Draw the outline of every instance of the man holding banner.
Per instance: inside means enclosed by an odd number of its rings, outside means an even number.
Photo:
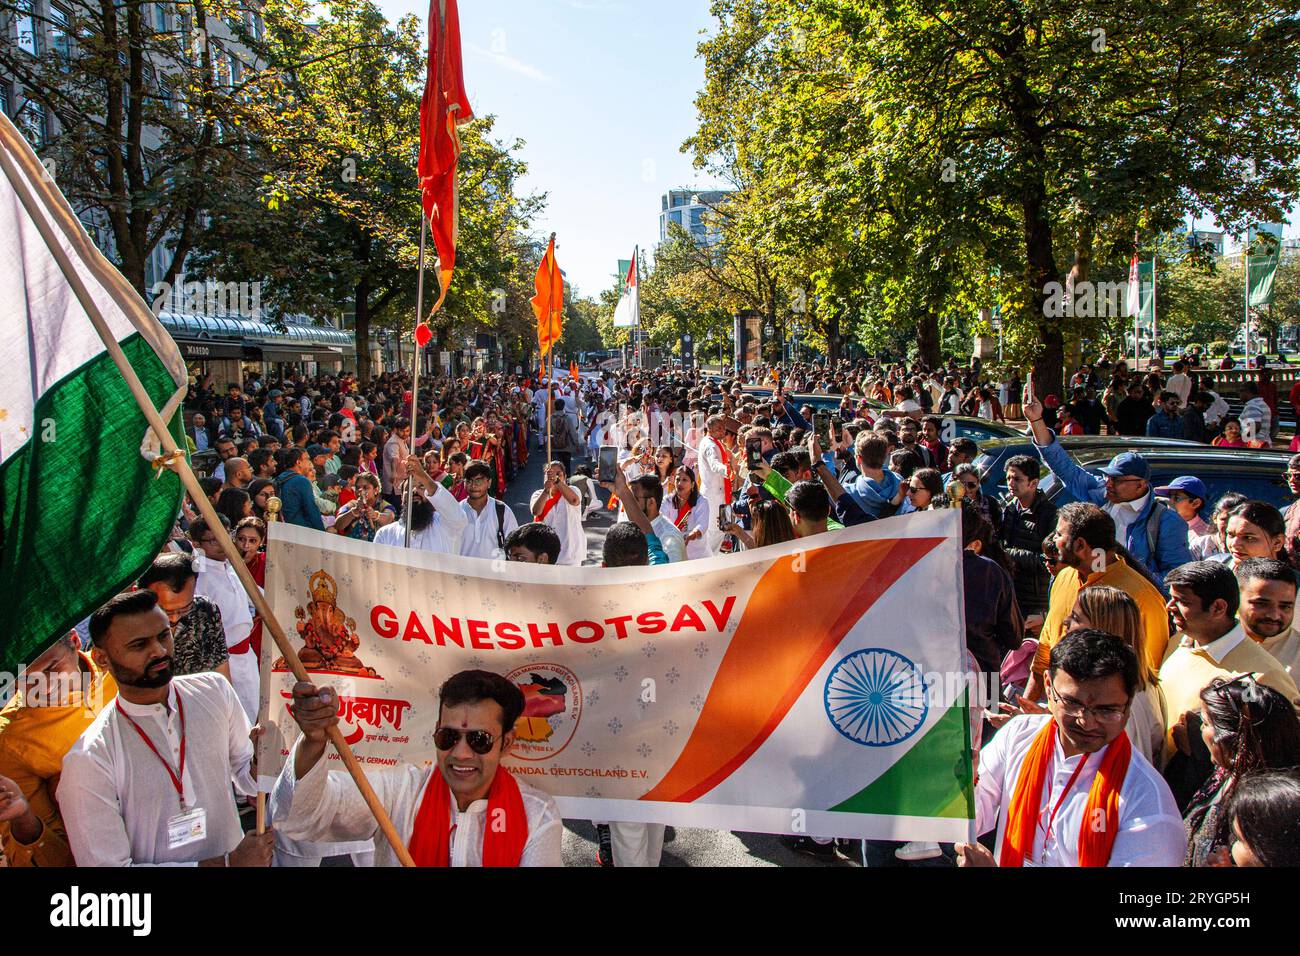
[[[433,738],[438,760],[432,767],[401,766],[367,774],[418,866],[561,866],[562,823],[552,797],[500,770],[499,762],[515,741],[515,723],[525,711],[524,695],[515,684],[498,674],[472,669],[451,676],[439,690],[440,717]],[[293,686],[293,717],[303,732],[278,780],[274,798],[275,818],[286,835],[298,840],[347,842],[376,836],[377,822],[346,773],[326,769],[327,728],[339,724],[337,693],[301,681]],[[391,847],[377,840],[376,865],[396,865]]]

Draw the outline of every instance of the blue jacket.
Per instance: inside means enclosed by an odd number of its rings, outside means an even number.
[[[1167,415],[1162,409],[1151,416],[1148,420],[1145,431],[1146,435],[1151,437],[1172,438],[1179,439],[1184,437],[1184,429],[1181,417]]]
[[[311,482],[304,476],[294,471],[284,471],[275,480],[275,487],[282,504],[281,517],[285,522],[324,531],[324,524],[312,490]]]
[[[901,484],[900,476],[886,469],[880,482],[859,474],[851,480],[842,481],[845,493],[834,504],[835,516],[846,526],[851,526],[879,518],[886,507],[893,507],[892,502]]]
[[[1155,503],[1154,493],[1134,522],[1129,526],[1124,544],[1132,555],[1145,566],[1160,583],[1162,588],[1165,575],[1170,571],[1193,560],[1188,545],[1187,523],[1171,508],[1165,508],[1159,520],[1156,556],[1152,557],[1147,534],[1147,522]],[[1054,437],[1050,445],[1036,446],[1041,458],[1076,500],[1093,503],[1105,509],[1107,503],[1104,478],[1087,472],[1076,463]]]

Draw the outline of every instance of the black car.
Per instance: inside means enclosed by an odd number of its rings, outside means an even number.
[[[1022,433],[1010,425],[968,416],[940,416],[946,421],[950,419],[955,425],[955,437],[969,438],[982,445],[989,440],[1018,436]],[[838,416],[844,394],[787,394],[788,401],[797,409],[807,405],[818,411],[826,411]],[[892,407],[882,402],[857,396],[849,396],[855,407],[865,400],[875,414]],[[772,396],[772,388],[746,385],[743,393],[766,399]]]
[[[1149,463],[1151,486],[1164,487],[1180,476],[1195,476],[1206,484],[1209,508],[1225,492],[1234,491],[1283,509],[1295,499],[1287,487],[1285,473],[1291,452],[1276,450],[1224,448],[1171,439],[1100,436],[1068,436],[1057,440],[1080,466],[1094,474],[1117,454],[1127,451],[1140,453]],[[1030,441],[1024,439],[988,442],[975,462],[981,473],[983,493],[1003,497],[1008,493],[1005,481],[1005,462],[1012,456],[1021,454],[1038,455]],[[1058,507],[1077,499],[1050,472],[1044,463],[1040,488]]]

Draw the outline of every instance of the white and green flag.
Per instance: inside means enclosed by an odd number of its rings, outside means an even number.
[[[135,290],[91,242],[69,204],[9,119],[0,113],[0,343],[0,578],[8,594],[0,604],[0,670],[13,671],[139,575],[163,546],[178,512],[182,485],[176,475],[164,471],[159,478],[142,452],[158,443],[91,320],[88,308],[98,312],[177,438],[182,434],[179,409],[188,377],[179,350]]]

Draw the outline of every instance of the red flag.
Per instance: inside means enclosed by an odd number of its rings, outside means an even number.
[[[536,295],[529,300],[538,321],[538,337],[539,349],[544,357],[559,340],[562,334],[563,300],[563,278],[555,258],[555,237],[552,233],[545,254],[538,268],[535,279]]]
[[[423,211],[429,222],[438,258],[439,297],[431,312],[440,307],[448,290],[454,268],[457,231],[457,166],[460,149],[457,127],[473,118],[463,76],[457,0],[431,0],[428,25],[429,46],[426,84],[421,103],[418,173],[422,194]]]

